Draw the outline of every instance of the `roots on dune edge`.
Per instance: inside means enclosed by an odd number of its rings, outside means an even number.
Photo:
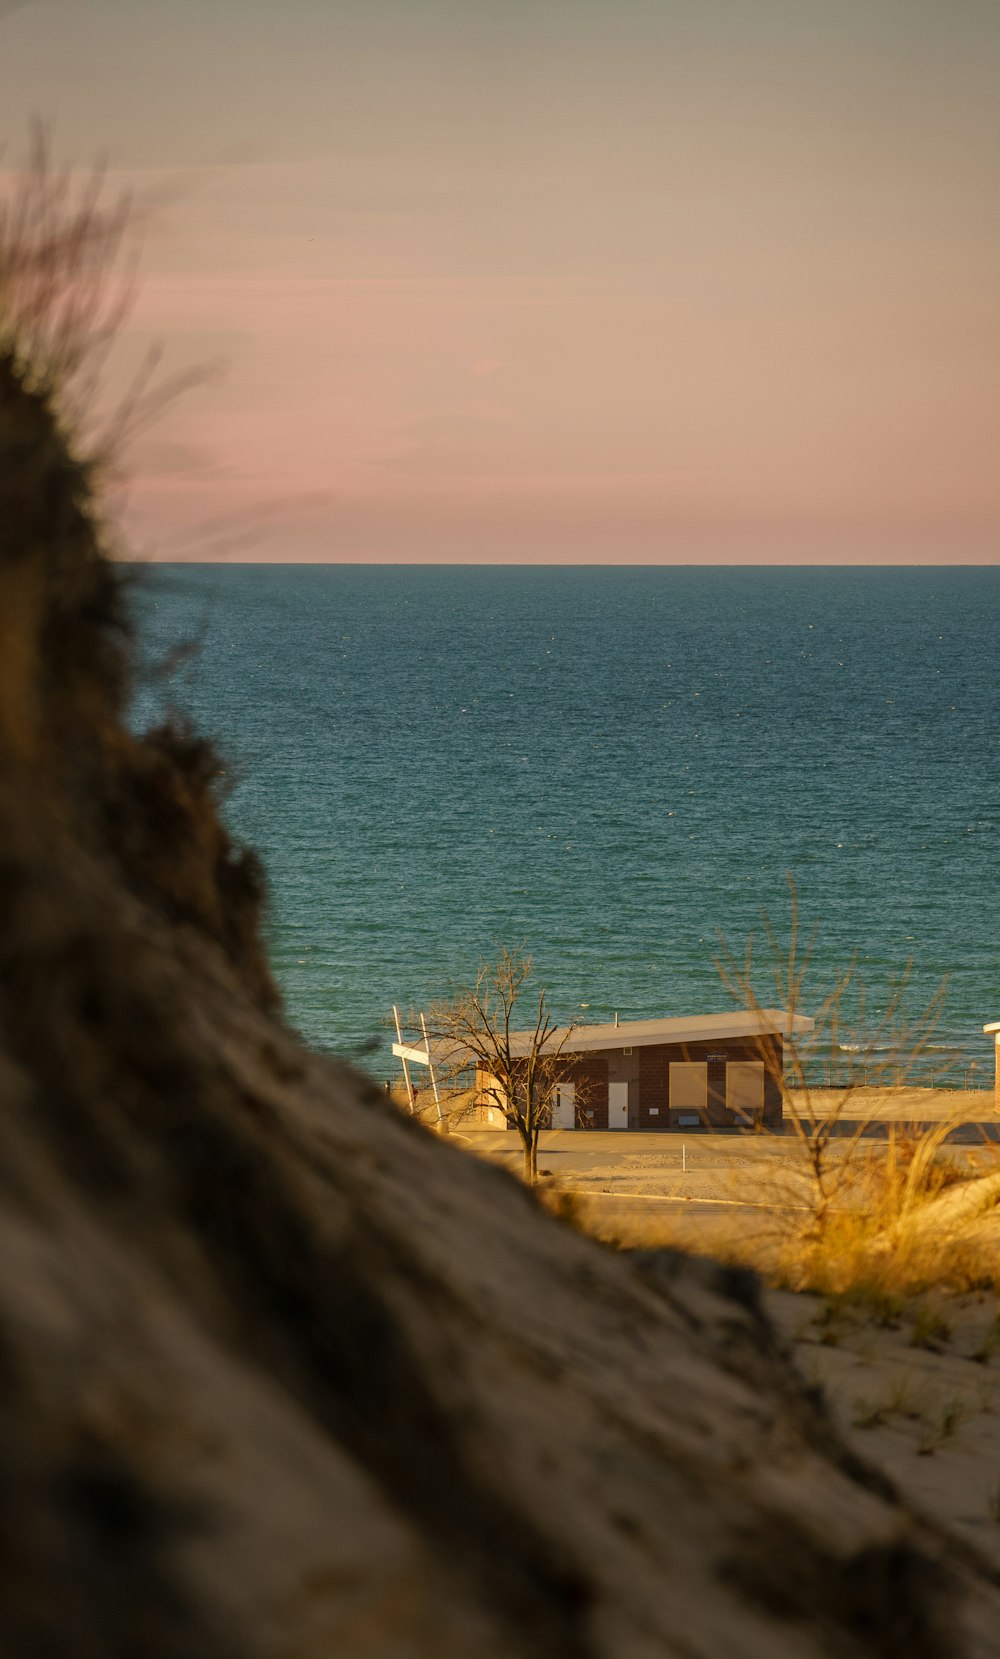
[[[75,457],[48,391],[28,384],[12,354],[0,358],[0,1078],[5,1154],[0,1171],[0,1647],[11,1656],[352,1655],[553,1659],[708,1654],[949,1656],[1000,1651],[1000,1594],[984,1572],[840,1448],[820,1408],[800,1387],[755,1302],[753,1282],[661,1253],[629,1261],[547,1218],[517,1183],[413,1127],[346,1069],[307,1053],[284,1025],[258,930],[264,883],[256,858],[233,844],[218,815],[219,761],[207,740],[177,726],[136,737],[124,723],[132,659],[126,584],[102,548],[89,468]]]

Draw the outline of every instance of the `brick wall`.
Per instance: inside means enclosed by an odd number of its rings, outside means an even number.
[[[762,1056],[754,1039],[737,1038],[698,1044],[642,1046],[639,1050],[638,1110],[635,1115],[635,1127],[650,1130],[677,1128],[679,1114],[669,1109],[669,1067],[672,1062],[701,1062],[707,1064],[708,1101],[704,1119],[707,1126],[725,1127],[743,1122],[726,1106],[726,1068],[730,1060],[758,1061]],[[781,1092],[777,1081],[764,1071],[764,1123],[776,1128],[781,1123]],[[772,1040],[780,1059],[781,1039],[776,1037]],[[693,1115],[690,1111],[682,1113],[686,1117]]]
[[[598,1052],[582,1056],[572,1062],[569,1072],[569,1079],[576,1085],[577,1107],[577,1128],[608,1129],[608,1055]]]
[[[608,1056],[603,1053],[593,1053],[574,1058],[568,1056],[563,1071],[566,1081],[574,1083],[576,1091],[576,1128],[608,1129]],[[476,1069],[477,1104],[482,1105],[487,1099],[486,1091],[495,1080],[484,1069]]]
[[[642,1129],[666,1129],[669,1125],[668,1100],[668,1065],[671,1056],[678,1059],[688,1057],[675,1048],[664,1045],[652,1045],[639,1047],[639,1067],[638,1106],[636,1127]]]
[[[732,1127],[745,1121],[729,1110],[726,1102],[727,1066],[730,1060],[756,1061],[762,1057],[754,1039],[738,1038],[706,1043],[678,1045],[642,1045],[635,1048],[631,1057],[619,1051],[600,1051],[566,1059],[565,1077],[576,1085],[577,1128],[608,1129],[608,1092],[609,1070],[616,1078],[629,1081],[629,1128],[655,1131],[680,1128],[679,1116],[690,1117],[691,1111],[678,1112],[669,1108],[669,1067],[672,1062],[702,1062],[707,1065],[708,1103],[702,1119],[706,1127]],[[780,1084],[765,1069],[763,1120],[768,1127],[780,1127],[782,1116]],[[477,1084],[481,1090],[486,1082],[485,1074],[477,1072]],[[773,1038],[777,1053],[781,1053],[781,1038]]]

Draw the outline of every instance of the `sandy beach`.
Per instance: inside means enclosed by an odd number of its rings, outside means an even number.
[[[763,1211],[796,1202],[788,1180],[795,1166],[796,1138],[793,1124],[787,1118],[782,1133],[755,1134],[736,1131],[665,1133],[552,1130],[541,1134],[539,1165],[562,1188],[595,1205],[617,1224],[623,1224],[635,1204],[683,1209],[700,1222],[725,1210],[743,1212],[748,1222]],[[842,1112],[842,1090],[812,1090],[811,1104],[818,1117],[835,1117],[838,1136],[846,1141],[863,1126],[866,1140],[886,1140],[893,1125],[897,1135],[934,1129],[951,1119],[955,1122],[947,1141],[955,1156],[970,1160],[974,1170],[978,1152],[1000,1137],[1000,1114],[995,1113],[993,1091],[950,1091],[921,1088],[855,1090]],[[518,1171],[521,1161],[520,1142],[512,1132],[477,1131],[462,1135],[470,1150]]]
[[[854,1451],[886,1473],[910,1501],[955,1529],[967,1543],[1000,1568],[1000,1316],[995,1290],[959,1295],[929,1293],[877,1310],[830,1298],[762,1287],[762,1297],[807,1385],[821,1389],[840,1432]],[[703,1253],[723,1253],[736,1232],[763,1244],[803,1198],[796,1190],[794,1133],[787,1123],[784,1135],[697,1134],[679,1135],[550,1132],[542,1137],[540,1164],[563,1192],[571,1193],[586,1229],[626,1247],[647,1244],[659,1233],[671,1242]],[[907,1088],[857,1091],[840,1125],[848,1135],[864,1122],[874,1150],[894,1126],[899,1135],[956,1120],[948,1151],[971,1176],[997,1166],[999,1121],[992,1092]],[[519,1168],[520,1151],[505,1134],[469,1136],[479,1154]],[[836,1114],[843,1098],[838,1090],[813,1091],[813,1109]]]
[[[819,1387],[841,1434],[860,1456],[880,1468],[912,1503],[955,1531],[1000,1569],[1000,1318],[995,1291],[960,1297],[930,1297],[880,1320],[846,1307],[838,1310],[822,1297],[769,1290],[763,1295],[768,1310],[789,1345],[798,1370],[809,1385]]]

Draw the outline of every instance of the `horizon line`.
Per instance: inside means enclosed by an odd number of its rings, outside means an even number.
[[[658,562],[645,561],[443,560],[351,560],[329,559],[146,558],[121,556],[114,563],[151,568],[173,566],[322,569],[448,569],[645,570],[749,570],[753,569],[796,570],[851,570],[857,572],[868,570],[1000,570],[1000,560],[930,561],[777,561],[680,561]]]

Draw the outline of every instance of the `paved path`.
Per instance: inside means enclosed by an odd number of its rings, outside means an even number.
[[[658,1214],[682,1223],[685,1236],[690,1228],[738,1226],[740,1230],[766,1227],[768,1214],[806,1209],[808,1192],[791,1125],[782,1134],[756,1135],[734,1130],[720,1132],[546,1131],[539,1140],[539,1170],[555,1178],[561,1188],[593,1206],[603,1228],[626,1235],[640,1212],[651,1220]],[[472,1132],[464,1138],[469,1149],[520,1172],[522,1158],[519,1138],[512,1132]],[[972,1148],[1000,1140],[1000,1120],[982,1111],[984,1099],[992,1103],[992,1096],[980,1095],[971,1102],[980,1112],[956,1126],[948,1140]],[[866,1122],[866,1134],[884,1142],[898,1116]],[[952,1114],[940,1109],[919,1124],[928,1129],[938,1126]],[[858,1120],[837,1126],[843,1136],[855,1132]],[[901,1121],[914,1122],[909,1112]]]

